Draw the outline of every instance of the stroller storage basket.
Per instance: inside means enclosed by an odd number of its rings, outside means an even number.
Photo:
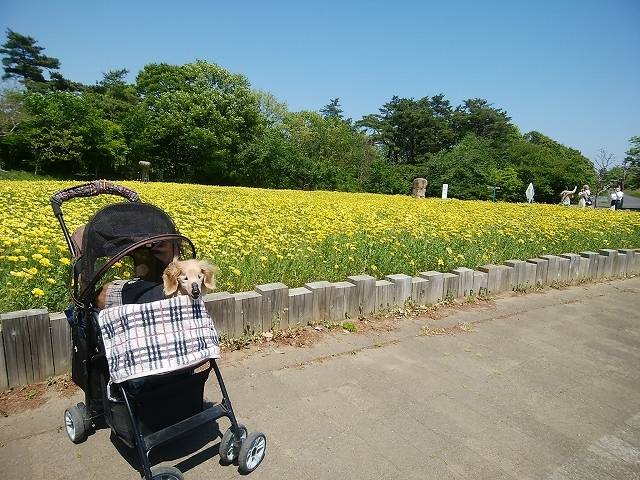
[[[145,436],[163,429],[199,413],[203,410],[203,400],[204,386],[210,371],[210,367],[203,371],[196,372],[192,370],[177,373],[147,377],[143,379],[125,382],[131,384],[126,387],[129,392],[139,390],[135,393],[130,394],[131,406],[138,419],[140,427],[140,433]],[[127,445],[133,447],[135,440],[126,406],[117,386],[111,385],[112,397],[110,401],[110,425]]]

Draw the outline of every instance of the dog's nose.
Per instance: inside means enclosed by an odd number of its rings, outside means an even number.
[[[193,282],[192,285],[192,296],[195,298],[200,296],[200,290],[199,286],[197,282]]]

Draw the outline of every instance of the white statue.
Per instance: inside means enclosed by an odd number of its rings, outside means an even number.
[[[565,206],[569,206],[570,205],[571,197],[576,193],[577,189],[577,185],[576,185],[573,190],[563,190],[560,194],[561,199],[560,203]]]
[[[525,192],[526,198],[528,202],[528,203],[532,203],[535,193],[535,191],[532,183],[530,183],[527,188]]]

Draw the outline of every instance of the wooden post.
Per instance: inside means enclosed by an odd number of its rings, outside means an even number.
[[[305,284],[305,287],[313,292],[312,303],[312,317],[310,321],[312,324],[323,322],[329,320],[330,304],[332,284],[327,281],[319,281],[315,282],[310,282]]]
[[[255,290],[262,295],[262,331],[268,331],[275,327],[283,330],[288,328],[288,311],[289,307],[288,302],[288,286],[282,283],[271,283],[256,286]]]
[[[581,256],[588,259],[589,261],[588,277],[586,278],[593,279],[597,279],[598,270],[598,257],[599,257],[598,253],[590,251],[579,252]]]
[[[262,316],[261,312],[262,302],[262,296],[258,293],[254,291],[247,291],[234,294],[235,300],[235,332],[240,327],[241,332],[247,334],[251,334],[262,331]]]
[[[512,268],[505,265],[495,265],[490,264],[479,267],[479,271],[487,273],[487,290],[488,294],[495,294],[511,290],[513,272]]]
[[[562,279],[562,273],[560,263],[560,257],[553,255],[542,255],[539,257],[548,261],[547,280],[547,284],[561,283]]]
[[[236,328],[235,307],[235,297],[231,294],[227,292],[216,292],[205,295],[203,299],[207,311],[213,320],[216,330],[219,335],[223,335],[227,337],[238,336],[242,334],[242,323],[238,324],[238,328]]]
[[[574,283],[579,280],[580,272],[580,261],[581,257],[579,254],[571,253],[560,254],[560,257],[569,260],[568,271],[568,283]]]
[[[446,299],[453,299],[458,298],[458,287],[459,281],[458,276],[452,273],[447,272],[443,274],[444,286],[443,285],[444,291],[444,295]]]
[[[34,352],[32,352],[29,330],[29,323],[28,319],[31,317],[40,317],[47,314],[46,309],[37,309],[0,314],[0,322],[2,322],[3,341],[6,361],[8,383],[10,387],[18,386],[33,383],[40,374],[40,366],[38,362],[38,345],[34,345]],[[34,374],[34,368],[33,353],[35,353],[36,362],[35,369],[36,374]]]
[[[9,388],[9,383],[7,375],[7,367],[5,357],[5,351],[3,342],[2,323],[0,320],[0,392],[1,392]]]
[[[53,361],[54,375],[60,375],[71,371],[71,349],[72,345],[71,336],[71,329],[66,316],[64,313],[51,313],[49,319],[52,344]]]
[[[411,298],[414,304],[419,306],[428,304],[427,300],[428,288],[429,283],[427,279],[420,277],[413,277],[411,280]]]
[[[428,271],[426,272],[422,272],[418,275],[422,278],[426,279],[429,283],[427,287],[426,302],[431,305],[441,302],[444,298],[444,280],[442,272],[432,271]]]
[[[521,288],[533,287],[536,283],[536,273],[537,269],[534,264],[520,260],[508,260],[503,263],[513,269],[511,285],[513,289],[520,287]]]
[[[356,295],[357,295],[360,314],[367,315],[374,313],[376,301],[376,281],[375,277],[368,275],[356,275],[347,277],[347,281],[356,285]]]
[[[393,306],[393,301],[395,286],[393,283],[387,280],[377,280],[375,288],[376,289],[376,293],[375,312],[380,312],[388,309]]]
[[[536,269],[535,281],[536,285],[541,286],[547,284],[548,274],[548,260],[540,258],[533,258],[527,260],[527,262],[535,265]]]
[[[405,303],[411,296],[411,285],[412,277],[408,275],[402,274],[394,274],[385,276],[385,279],[395,284],[394,293],[394,303],[398,306],[403,307]]]
[[[452,269],[452,273],[458,276],[458,282],[457,297],[464,298],[469,296],[473,290],[474,270],[464,267],[460,267],[453,270]]]
[[[487,291],[487,279],[488,275],[484,272],[474,271],[473,274],[473,287],[472,291],[474,295],[478,296],[482,296],[486,295]]]
[[[356,286],[349,282],[344,281],[332,283],[333,287],[330,292],[330,307],[329,318],[333,321],[343,321],[347,318],[357,318],[359,311],[357,301]]]
[[[313,292],[306,288],[301,287],[289,289],[288,293],[289,297],[289,307],[288,318],[290,326],[296,325],[300,326],[300,325],[304,326],[312,322],[313,296]]]
[[[46,379],[54,374],[54,365],[50,324],[48,311],[44,309],[37,314],[31,315],[27,318],[32,358],[34,381],[38,381]]]

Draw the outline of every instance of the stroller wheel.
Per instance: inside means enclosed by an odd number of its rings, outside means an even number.
[[[241,441],[237,442],[235,439],[231,428],[227,429],[227,430],[222,437],[219,447],[219,451],[220,461],[224,464],[228,465],[234,462],[238,456],[238,454],[241,445],[247,437],[247,430],[245,426],[241,424],[237,424],[241,432]]]
[[[238,455],[239,472],[242,474],[247,474],[252,472],[259,466],[265,455],[266,451],[266,437],[263,433],[255,432],[248,435],[246,439],[243,442]]]
[[[160,466],[151,468],[152,478],[154,480],[183,480],[183,476],[181,471],[175,467],[169,466]]]
[[[83,442],[87,438],[89,431],[90,423],[85,405],[82,403],[78,403],[77,405],[65,410],[64,416],[64,420],[67,433],[71,441],[76,444]]]

